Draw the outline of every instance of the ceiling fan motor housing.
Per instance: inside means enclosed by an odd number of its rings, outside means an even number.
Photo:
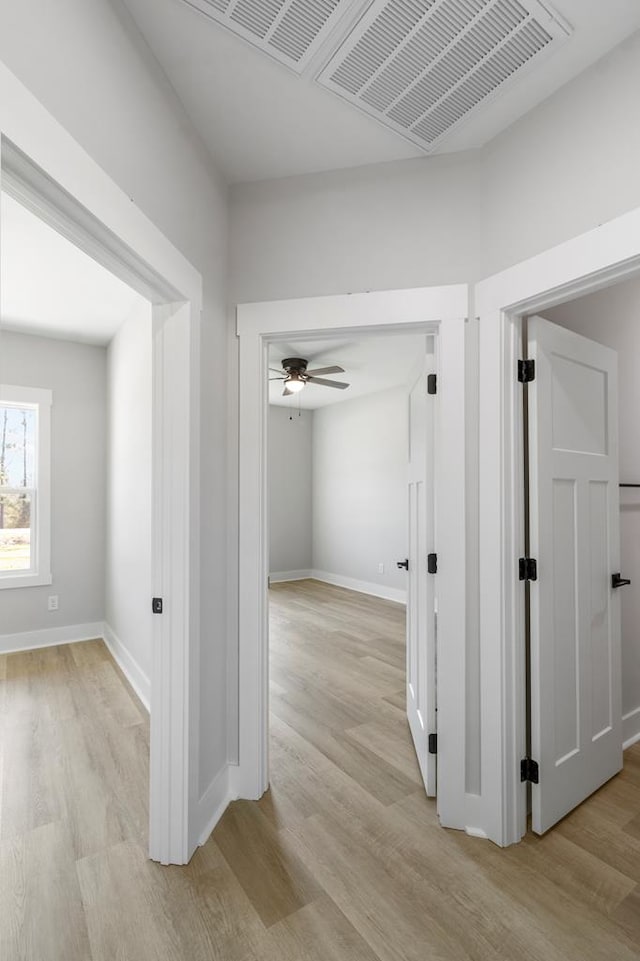
[[[305,373],[309,362],[305,359],[299,358],[287,358],[282,361],[282,365],[283,369],[290,373],[293,372]]]

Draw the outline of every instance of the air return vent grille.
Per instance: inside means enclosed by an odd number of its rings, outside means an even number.
[[[320,75],[319,82],[430,152],[452,131],[568,37],[569,28],[535,0],[375,0]]]
[[[238,34],[278,60],[300,73],[342,15],[354,10],[354,0],[184,0],[189,4]],[[355,4],[358,11],[362,9],[361,0]]]

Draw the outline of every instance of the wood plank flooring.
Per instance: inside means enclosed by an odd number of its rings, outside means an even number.
[[[0,656],[0,960],[5,961],[73,961],[93,958],[82,888],[82,866],[125,844],[142,842],[148,831],[148,717],[119,672],[101,639],[89,642]]]
[[[625,770],[541,840],[533,836],[508,850],[438,827],[434,804],[424,797],[404,715],[404,623],[400,606],[311,581],[271,588],[272,788],[259,803],[235,802],[187,868],[163,868],[146,860],[149,720],[100,641],[0,657],[0,960],[8,961],[429,961],[640,961],[640,745],[625,753]]]

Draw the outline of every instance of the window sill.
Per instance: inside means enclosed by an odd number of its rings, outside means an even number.
[[[5,589],[16,589],[30,587],[44,586],[52,584],[52,575],[49,573],[22,573],[14,574],[4,573],[0,575],[0,590]]]

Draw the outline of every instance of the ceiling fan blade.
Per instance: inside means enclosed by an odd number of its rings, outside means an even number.
[[[290,391],[286,385],[285,387],[282,396],[289,396],[294,394],[296,392]]]
[[[307,371],[308,376],[323,375],[333,373],[341,373],[345,372],[344,369],[338,366],[329,366],[327,367],[321,368],[309,371]]]
[[[270,382],[275,381],[281,380],[285,380],[286,378],[286,376],[282,375],[284,376],[281,376],[270,378],[269,379]]]
[[[324,386],[340,389],[347,389],[350,385],[346,383],[328,380],[314,376],[310,376],[306,379],[308,383],[314,383],[319,385]]]
[[[268,368],[269,371],[276,374],[283,374],[283,370],[280,368]]]

